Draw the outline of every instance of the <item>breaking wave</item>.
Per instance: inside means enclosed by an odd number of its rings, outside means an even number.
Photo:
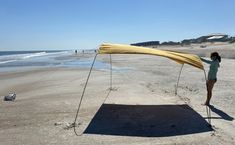
[[[19,54],[12,54],[0,56],[0,64],[3,64],[17,61],[27,59],[29,58],[43,56],[48,55],[48,53],[44,52],[38,52],[36,53]]]
[[[37,57],[50,56],[54,55],[58,55],[68,53],[67,51],[54,52],[50,52],[42,51],[41,52],[37,52],[23,53],[23,55],[21,51],[21,54],[9,54],[11,53],[4,55],[0,55],[0,64],[4,64],[18,61],[25,60]]]

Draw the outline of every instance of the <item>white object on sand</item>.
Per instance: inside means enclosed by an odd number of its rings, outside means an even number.
[[[16,94],[14,93],[9,93],[8,95],[4,97],[4,101],[14,101],[16,97]]]

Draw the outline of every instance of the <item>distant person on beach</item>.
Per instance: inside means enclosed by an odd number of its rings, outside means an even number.
[[[77,50],[75,50],[75,54],[77,54]]]
[[[218,69],[220,66],[221,58],[219,54],[217,53],[219,52],[215,52],[211,53],[211,57],[210,55],[211,60],[208,60],[201,58],[202,61],[206,63],[210,64],[210,68],[208,74],[206,85],[207,85],[207,99],[205,103],[203,104],[208,106],[210,105],[210,101],[212,96],[212,90],[214,86],[214,85],[217,81],[217,75]]]

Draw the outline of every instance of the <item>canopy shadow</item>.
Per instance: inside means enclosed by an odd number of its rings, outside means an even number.
[[[187,105],[131,105],[109,104],[103,104],[94,117],[84,132],[84,134],[89,134],[112,135],[127,136],[150,137],[162,137],[183,135],[206,132],[213,130],[205,120],[195,111]]]

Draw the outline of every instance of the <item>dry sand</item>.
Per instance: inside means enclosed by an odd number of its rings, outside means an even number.
[[[71,144],[88,145],[119,145],[136,144],[140,145],[153,144],[191,144],[230,145],[235,144],[235,123],[233,119],[235,115],[235,78],[234,59],[223,58],[218,75],[218,81],[215,86],[211,103],[214,107],[212,109],[212,122],[213,128],[208,127],[206,109],[201,103],[205,102],[206,96],[205,81],[203,71],[188,65],[183,68],[182,76],[179,84],[178,95],[174,96],[174,88],[177,80],[177,76],[181,66],[178,64],[166,58],[144,55],[112,55],[113,61],[113,86],[114,90],[108,95],[109,81],[109,68],[102,70],[93,70],[82,105],[78,120],[80,124],[77,130],[83,136],[76,136],[71,128],[66,128],[67,124],[73,122],[81,93],[88,73],[88,69],[82,68],[73,69],[69,68],[57,68],[39,69],[24,71],[19,70],[15,72],[0,74],[0,96],[4,96],[10,92],[16,92],[17,96],[15,102],[5,102],[2,97],[0,103],[0,144],[5,145],[60,144],[67,145]],[[217,48],[222,52],[224,57],[235,54],[234,47],[230,48]],[[194,52],[207,56],[215,49],[211,48],[201,49]],[[108,55],[99,55],[98,60],[106,62],[110,59]],[[192,52],[192,49],[178,48],[181,50]],[[207,70],[209,65],[205,65]]]

